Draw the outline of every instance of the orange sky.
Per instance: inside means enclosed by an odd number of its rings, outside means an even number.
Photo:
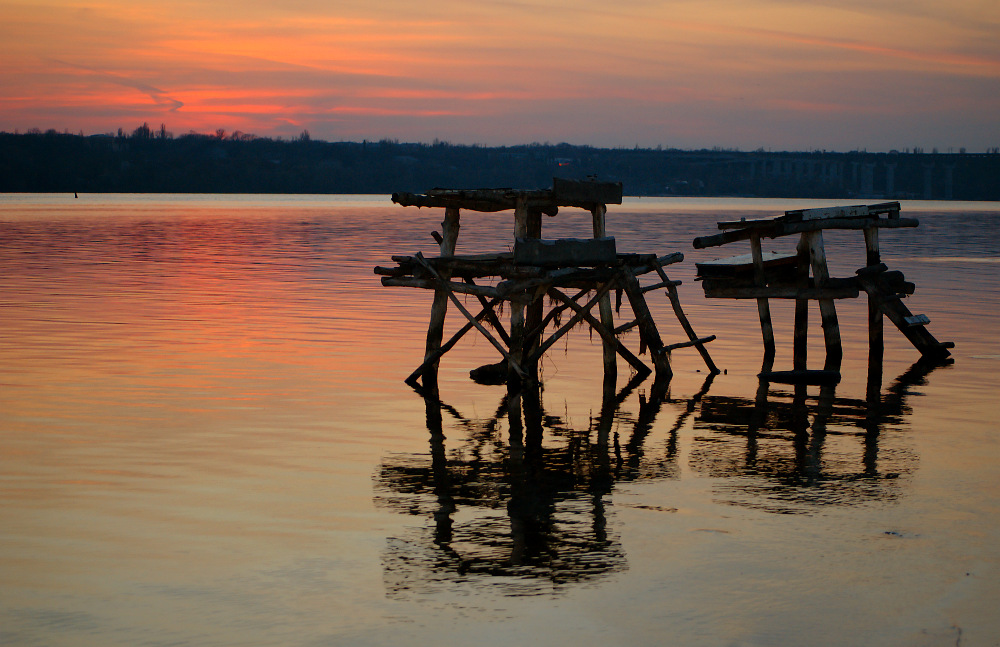
[[[784,149],[883,150],[917,147],[978,151],[1000,145],[1000,4],[994,0],[822,0],[817,3],[749,0],[645,1],[598,3],[589,1],[506,2],[307,0],[190,0],[0,1],[0,130],[55,129],[90,134],[164,123],[174,134],[239,130],[264,136],[295,136],[307,128],[313,137],[330,141],[393,138],[403,141],[508,144],[548,141],[611,146],[739,147]]]

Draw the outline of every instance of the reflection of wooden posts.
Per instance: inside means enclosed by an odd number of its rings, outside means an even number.
[[[642,376],[652,371],[618,339],[633,327],[640,333],[640,354],[648,347],[658,376],[670,376],[669,351],[695,345],[712,373],[719,372],[704,347],[714,336],[697,338],[680,305],[676,289],[678,281],[669,281],[662,266],[684,260],[681,253],[667,255],[618,253],[613,238],[605,237],[607,202],[621,203],[621,184],[556,180],[552,190],[524,191],[505,189],[451,190],[438,188],[425,194],[393,194],[393,201],[404,206],[443,207],[447,211],[442,234],[435,234],[442,254],[435,259],[421,256],[392,256],[398,267],[375,267],[375,273],[383,275],[382,285],[416,287],[435,291],[423,363],[406,379],[413,386],[422,378],[425,387],[435,384],[439,360],[469,331],[476,328],[503,357],[504,361],[475,369],[473,378],[493,382],[537,379],[538,365],[545,351],[574,325],[584,322],[601,337],[605,380],[613,389],[617,376],[616,355],[621,355]],[[460,209],[483,212],[514,211],[514,252],[456,256]],[[541,240],[542,215],[555,216],[563,205],[586,209],[592,216],[594,239]],[[645,300],[644,293],[665,287],[673,309],[689,340],[664,346]],[[626,292],[635,320],[616,327],[609,291]],[[469,321],[446,342],[442,344],[444,322],[449,302]],[[510,308],[510,330],[505,332],[495,309],[506,301]],[[474,295],[482,309],[474,316],[455,294]],[[643,287],[637,277],[655,271],[662,281]],[[559,315],[573,310],[571,321],[559,328]],[[558,329],[545,339],[545,328],[554,322]],[[495,285],[476,284],[481,278],[498,279]],[[546,315],[544,296],[548,295],[554,304]],[[590,292],[596,296],[584,305],[579,303]],[[499,340],[483,324],[492,326]],[[600,317],[590,312],[597,305]]]
[[[694,239],[694,246],[699,249],[744,240],[750,240],[751,254],[697,264],[707,297],[757,300],[764,342],[764,359],[761,374],[773,380],[780,374],[781,381],[801,381],[820,383],[838,380],[843,352],[835,299],[856,298],[862,289],[868,294],[870,358],[880,361],[882,356],[882,315],[886,315],[924,357],[936,359],[947,357],[953,344],[939,342],[924,328],[930,319],[923,315],[913,315],[900,300],[914,290],[899,272],[890,272],[880,262],[878,232],[880,228],[917,227],[918,221],[899,217],[899,202],[871,205],[790,211],[779,218],[722,222],[717,224],[723,233]],[[830,278],[822,232],[827,229],[851,229],[864,231],[867,265],[850,278]],[[795,298],[795,319],[793,337],[793,371],[773,372],[774,340],[768,298]],[[818,301],[826,350],[824,371],[807,371],[808,300]],[[796,255],[764,254],[761,249],[761,239],[800,234]]]

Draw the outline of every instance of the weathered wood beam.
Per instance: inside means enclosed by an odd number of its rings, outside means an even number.
[[[396,277],[386,276],[381,279],[382,285],[387,286],[415,287],[424,289],[439,290],[445,287],[455,292],[493,298],[502,296],[501,292],[494,287],[448,281],[441,279],[432,279],[408,277]]]
[[[839,370],[843,356],[843,352],[838,319],[833,299],[819,299],[819,306],[827,356],[823,367],[828,370]],[[817,285],[823,285],[830,277],[826,257],[822,230],[814,230],[804,234],[805,243],[809,245],[810,258],[813,275]]]
[[[640,373],[646,375],[652,371],[645,364],[614,337],[613,333],[609,330],[597,319],[591,315],[585,313],[584,320],[593,327],[603,339],[615,347],[616,352],[620,355]],[[559,291],[554,289],[549,289],[548,294],[557,300],[567,304],[571,308],[578,313],[583,308]]]
[[[424,362],[407,377],[405,381],[407,384],[414,385],[417,379],[421,377],[426,371],[438,362],[440,358],[447,352],[471,330],[475,327],[470,320],[452,336],[452,337],[429,356],[425,358]],[[499,298],[492,299],[492,301],[485,303],[482,311],[476,315],[476,320],[480,321],[485,318],[488,318],[491,314],[495,317],[493,310],[496,304],[500,302]]]
[[[664,352],[670,352],[677,349],[682,348],[701,345],[712,341],[716,339],[716,335],[711,335],[706,337],[690,340],[686,342],[680,342],[664,346]]]
[[[679,296],[676,286],[667,285],[667,295],[677,319],[690,340],[697,340],[698,338],[688,318],[682,308],[680,303]],[[720,369],[717,367],[704,344],[700,343],[695,345],[704,362],[712,375],[720,373]],[[670,283],[661,263],[657,262],[655,265],[655,270],[659,278],[664,282]]]
[[[579,310],[575,312],[574,316],[534,350],[529,358],[529,363],[537,362],[548,349],[575,326],[582,321],[588,316],[593,307],[598,304],[613,286],[611,281],[600,286],[593,297]],[[550,291],[556,291],[554,287]],[[575,298],[571,302],[576,303]]]
[[[443,290],[459,310],[487,339],[508,361],[511,369],[523,378],[527,375],[518,363],[501,343],[496,340],[493,336],[465,307],[445,282],[442,280]],[[429,265],[424,265],[436,278],[440,278],[435,270]],[[416,256],[418,260],[422,260],[422,255],[418,252]]]
[[[829,229],[846,229],[855,230],[873,227],[878,228],[910,228],[919,226],[919,220],[910,218],[880,218],[876,219],[851,218],[794,222],[774,221],[772,227],[756,226],[732,230],[717,234],[695,238],[692,245],[697,249],[719,246],[733,242],[747,240],[756,232],[762,237],[773,238],[799,233]]]
[[[768,299],[772,298],[806,300],[858,298],[861,290],[856,286],[825,287],[814,287],[802,288],[792,285],[769,286],[761,287],[752,286],[728,287],[721,285],[721,281],[714,284],[704,286],[705,296],[709,298],[754,299]]]

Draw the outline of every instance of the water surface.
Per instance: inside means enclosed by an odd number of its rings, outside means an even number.
[[[994,645],[998,643],[1000,449],[996,421],[1000,352],[994,317],[1000,306],[1000,205],[993,203],[903,203],[920,228],[882,231],[883,260],[918,286],[908,306],[931,317],[931,333],[956,344],[953,365],[914,366],[919,354],[888,326],[882,386],[874,401],[867,389],[867,310],[863,299],[838,303],[845,353],[843,382],[835,389],[759,386],[761,344],[754,303],[706,300],[694,278],[694,262],[747,249],[692,249],[692,238],[714,232],[716,220],[775,215],[786,209],[830,205],[808,201],[629,199],[608,211],[608,229],[625,251],[686,254],[686,262],[667,268],[696,331],[719,336],[708,348],[725,374],[711,379],[693,349],[673,353],[675,376],[664,393],[645,382],[632,386],[623,364],[614,401],[602,394],[599,339],[579,328],[557,344],[542,364],[544,390],[510,401],[504,388],[472,383],[467,370],[496,358],[487,341],[468,337],[442,361],[440,402],[426,401],[401,381],[420,361],[431,295],[421,290],[382,287],[371,269],[395,254],[432,253],[441,212],[394,207],[385,196],[109,196],[3,195],[0,203],[0,645],[395,645],[539,643],[577,645]],[[458,251],[495,251],[510,246],[510,214],[466,214]],[[832,273],[846,277],[865,262],[860,232],[827,232]],[[588,235],[590,214],[566,212],[543,223],[548,237]],[[791,305],[773,304],[780,368],[790,368]],[[667,343],[684,339],[665,297],[650,293],[650,306]],[[814,313],[809,362],[822,364],[822,336]],[[795,244],[784,239],[767,243],[778,250]]]

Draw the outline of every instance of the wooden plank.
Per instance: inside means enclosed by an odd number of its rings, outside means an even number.
[[[658,283],[643,287],[641,292],[645,293],[669,287],[674,287],[682,285],[682,281],[673,281],[669,280],[667,281],[662,281]]]
[[[669,352],[681,348],[696,346],[704,344],[715,340],[717,336],[713,335],[709,336],[687,341],[688,342],[680,342],[664,346],[664,351]]]
[[[383,286],[415,287],[425,289],[440,290],[446,287],[455,292],[493,298],[503,296],[502,292],[493,286],[483,286],[440,279],[433,279],[406,277],[387,277],[382,277],[381,282]]]
[[[826,220],[836,218],[866,218],[870,217],[870,212],[867,205],[854,205],[856,206],[833,207],[806,209],[787,211],[784,213],[786,218],[798,220]]]
[[[810,287],[802,288],[792,285],[771,286],[759,287],[753,286],[731,287],[719,286],[721,282],[703,285],[706,298],[750,299],[793,299],[806,301],[813,300],[833,300],[857,298],[860,293],[859,287],[843,286],[839,287],[821,288]]]
[[[930,320],[928,316],[924,314],[916,314],[918,315],[907,316],[903,318],[907,326],[921,326],[929,324]]]
[[[557,204],[577,205],[592,204],[621,204],[623,193],[621,183],[570,180],[559,178],[553,178],[553,198]]]
[[[589,239],[555,239],[545,240],[537,238],[515,238],[514,255],[514,264],[544,267],[560,267],[571,266],[590,267],[598,265],[614,263],[617,259],[616,243],[613,236]]]
[[[737,274],[754,272],[754,262],[753,253],[701,262],[695,264],[698,275],[703,277],[716,276],[733,276]],[[761,263],[765,269],[795,264],[798,255],[771,251],[761,251]]]

